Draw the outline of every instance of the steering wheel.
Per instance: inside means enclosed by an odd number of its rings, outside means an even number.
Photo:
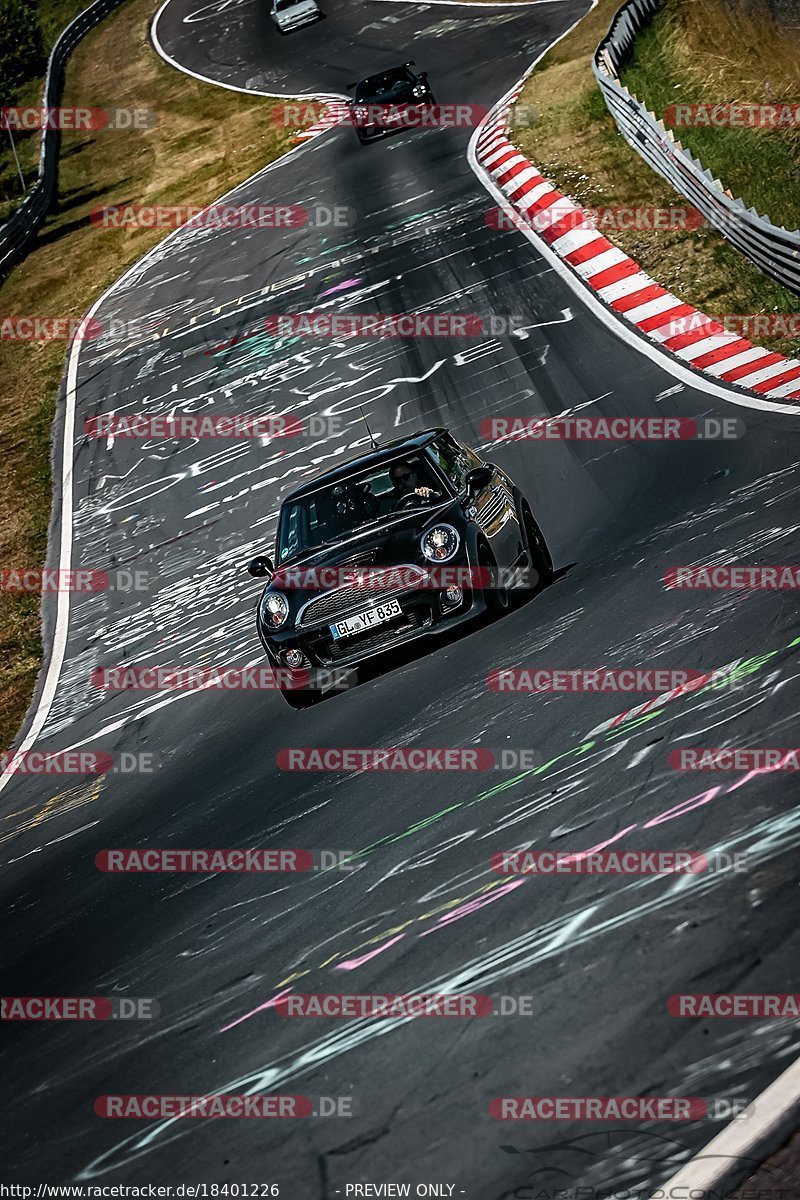
[[[433,492],[430,496],[425,497],[417,495],[415,492],[403,497],[395,507],[395,511],[399,511],[412,506],[416,506],[421,502],[432,503],[441,498],[441,493],[437,492]]]

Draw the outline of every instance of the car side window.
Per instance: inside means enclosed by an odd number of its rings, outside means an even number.
[[[431,444],[430,451],[440,468],[451,481],[458,492],[465,490],[467,473],[475,467],[481,465],[480,459],[471,451],[461,445],[448,435],[442,435]]]

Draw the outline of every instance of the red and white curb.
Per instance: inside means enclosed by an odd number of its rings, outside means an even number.
[[[326,133],[330,129],[345,122],[348,116],[349,110],[346,104],[342,102],[331,102],[324,108],[318,120],[308,127],[295,133],[295,140],[300,141],[308,140]]]
[[[593,227],[590,216],[546,179],[510,141],[505,128],[509,109],[521,90],[521,83],[491,111],[478,133],[474,152],[476,161],[521,220],[519,225],[536,233],[613,312],[663,349],[671,352],[687,366],[722,383],[736,385],[769,399],[800,400],[800,362],[755,345],[685,303],[642,271],[638,264]],[[689,332],[673,332],[677,321]]]

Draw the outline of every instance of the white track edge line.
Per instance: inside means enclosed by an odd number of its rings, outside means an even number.
[[[49,715],[59,681],[67,646],[70,602],[70,593],[59,591],[51,652],[46,666],[44,683],[33,713],[26,712],[22,727],[31,719],[27,732],[0,774],[0,794],[15,775],[21,758],[36,741]],[[75,416],[77,393],[77,376],[83,339],[72,338],[67,364],[61,474],[61,504],[58,570],[67,572],[70,568],[73,542],[73,472]],[[186,231],[184,226],[171,231],[139,258],[101,294],[88,311],[84,320],[90,320],[102,303],[152,256],[160,253],[165,243]],[[301,142],[288,150],[281,156],[239,182],[210,204],[217,204],[261,176],[284,164],[289,158],[303,153],[311,143]],[[54,495],[53,511],[58,500]],[[167,0],[160,11],[172,0]]]

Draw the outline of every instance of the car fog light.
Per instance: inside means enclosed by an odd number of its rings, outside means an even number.
[[[293,648],[282,652],[282,657],[286,665],[293,669],[297,669],[307,662],[306,657],[300,649]]]

